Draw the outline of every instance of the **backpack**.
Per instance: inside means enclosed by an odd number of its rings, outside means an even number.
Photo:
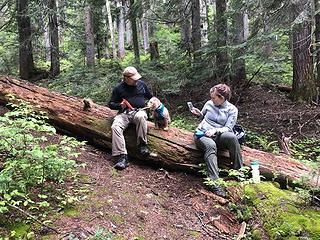
[[[233,131],[237,138],[240,145],[241,145],[245,142],[245,138],[246,136],[245,132],[241,125],[236,124],[233,128]]]

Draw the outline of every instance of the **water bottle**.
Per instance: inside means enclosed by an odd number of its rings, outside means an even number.
[[[251,164],[252,173],[252,177],[253,183],[260,183],[260,178],[259,163],[258,161],[252,161]]]

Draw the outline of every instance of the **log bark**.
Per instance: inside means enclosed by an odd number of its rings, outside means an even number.
[[[56,92],[52,92],[45,88],[37,86],[26,81],[3,76],[0,76],[0,104],[5,105],[10,101],[7,94],[13,95],[20,99],[24,100],[33,105],[35,110],[47,111],[51,123],[59,130],[65,133],[82,138],[95,145],[105,149],[111,149],[111,124],[116,112],[106,107],[90,102],[90,107],[84,107],[83,99],[64,95]],[[126,139],[129,155],[143,161],[151,161],[167,168],[176,170],[191,171],[197,171],[199,168],[199,163],[203,163],[203,157],[201,152],[197,150],[193,142],[192,133],[187,131],[172,127],[169,131],[155,130],[153,123],[148,122],[148,143],[152,153],[148,158],[137,155],[135,133],[134,128],[129,128],[126,132]],[[293,181],[304,175],[311,176],[312,169],[286,155],[276,155],[243,146],[242,151],[245,165],[249,166],[251,161],[258,159],[260,164],[260,173],[267,179],[274,179],[280,183],[292,185]],[[225,150],[219,153],[219,165],[231,166],[231,163]],[[309,184],[320,186],[315,180],[310,180]]]

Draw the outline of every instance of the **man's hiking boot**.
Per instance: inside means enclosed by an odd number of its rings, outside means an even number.
[[[120,154],[118,158],[118,161],[114,167],[118,170],[122,170],[126,168],[129,165],[128,158],[127,154]]]
[[[148,156],[150,153],[148,148],[146,144],[144,143],[140,143],[138,147],[138,150],[140,154],[144,156]]]
[[[225,198],[227,195],[225,191],[222,187],[218,186],[210,186],[210,188],[211,192],[212,192],[218,196]]]

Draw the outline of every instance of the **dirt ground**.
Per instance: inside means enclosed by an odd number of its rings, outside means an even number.
[[[105,233],[109,231],[114,238],[109,239],[152,239],[235,239],[240,229],[241,224],[230,210],[227,202],[211,193],[204,188],[201,177],[177,172],[168,172],[163,169],[142,165],[132,160],[130,167],[122,171],[116,171],[113,167],[114,163],[109,152],[99,150],[87,145],[81,156],[76,161],[86,165],[79,168],[81,179],[75,186],[67,186],[88,190],[76,205],[73,214],[63,214],[54,217],[52,225],[58,230],[59,234],[48,233],[49,239],[87,239],[95,235],[99,229],[105,228]],[[239,122],[246,127],[261,133],[266,132],[276,135],[282,133],[296,138],[307,136],[319,136],[320,130],[320,107],[315,105],[308,105],[292,103],[288,98],[286,94],[269,87],[259,86],[253,86],[243,92],[240,98],[236,98],[239,109]],[[205,95],[201,94],[193,101],[199,108]],[[258,218],[249,223],[259,228]],[[181,97],[180,102],[188,100]],[[190,96],[186,92],[185,96]],[[264,239],[268,239],[265,235]]]
[[[282,133],[289,137],[290,136],[294,139],[299,139],[309,137],[318,138],[320,133],[320,105],[314,104],[297,103],[290,101],[288,93],[279,91],[275,86],[267,85],[269,86],[254,85],[244,91],[238,99],[237,105],[239,109],[239,122],[245,126],[260,133],[266,133],[271,134],[274,136],[280,136]]]
[[[50,235],[50,239],[69,239],[73,236],[79,239],[86,239],[96,233],[99,228],[110,230],[114,236],[122,237],[121,239],[231,239],[238,234],[240,224],[228,208],[227,202],[207,191],[203,186],[199,177],[182,173],[172,172],[147,166],[134,162],[125,171],[117,171],[113,169],[114,162],[107,153],[86,145],[86,149],[77,161],[87,165],[79,169],[82,176],[86,176],[84,181],[79,183],[78,188],[86,187],[90,192],[86,194],[87,198],[76,204],[76,212],[74,216],[61,215],[53,224],[60,234]]]

